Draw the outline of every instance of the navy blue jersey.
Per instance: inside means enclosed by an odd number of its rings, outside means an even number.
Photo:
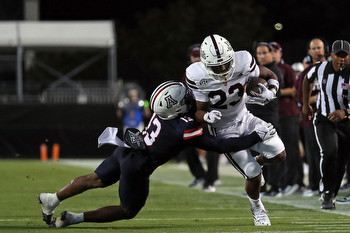
[[[178,154],[180,151],[189,146],[196,147],[209,151],[215,151],[220,153],[237,151],[240,150],[245,149],[260,141],[259,136],[254,132],[251,134],[244,137],[238,138],[223,139],[209,135],[210,134],[204,132],[201,125],[190,117],[186,116],[180,117],[170,120],[163,120],[154,113],[149,123],[149,124],[143,132],[144,141],[147,147],[148,153],[157,163],[162,164],[166,162]]]

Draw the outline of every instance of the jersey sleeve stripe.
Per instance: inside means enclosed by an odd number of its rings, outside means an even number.
[[[196,82],[194,82],[190,80],[186,77],[186,83],[188,86],[189,87],[193,89],[198,89],[198,86],[197,88],[195,83]]]
[[[250,67],[251,67],[255,64],[255,60],[252,55],[250,55],[252,60],[251,59]]]
[[[256,67],[256,62],[253,56],[251,55],[250,54],[252,61],[251,59],[250,68],[250,72],[252,72]]]
[[[255,63],[253,67],[250,71],[251,72],[255,69],[256,65]]]
[[[201,136],[203,133],[203,128],[200,127],[198,128],[187,130],[184,131],[183,139],[186,140],[199,136]]]

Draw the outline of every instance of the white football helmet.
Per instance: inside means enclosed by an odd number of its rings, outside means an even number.
[[[151,108],[161,119],[168,120],[173,119],[182,114],[187,112],[191,109],[194,99],[192,91],[188,88],[182,83],[173,81],[168,81],[159,85],[153,92],[150,100]]]
[[[213,76],[213,77],[222,81],[226,81],[231,78],[235,68],[234,51],[228,40],[221,36],[216,34],[209,36],[205,38],[201,45],[200,53],[201,61],[204,64],[208,71],[209,75]]]

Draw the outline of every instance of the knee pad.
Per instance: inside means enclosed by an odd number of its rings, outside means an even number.
[[[262,171],[260,164],[258,162],[254,161],[255,162],[249,162],[245,165],[244,170],[245,173],[248,179],[251,179],[259,175]]]

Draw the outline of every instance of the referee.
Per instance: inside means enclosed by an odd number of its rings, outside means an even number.
[[[315,83],[319,83],[320,89],[317,100],[317,111],[314,120],[314,125],[316,133],[316,137],[320,148],[321,158],[320,164],[321,168],[321,177],[320,190],[322,193],[322,209],[335,209],[335,196],[337,195],[345,170],[346,163],[350,157],[350,122],[349,118],[350,110],[349,104],[350,100],[349,92],[350,86],[349,82],[350,70],[349,66],[350,56],[350,44],[344,40],[337,40],[332,44],[331,59],[333,60],[316,63],[307,74],[303,82],[303,106],[302,111],[310,120],[313,116],[313,110],[309,102],[310,93],[313,88]]]

